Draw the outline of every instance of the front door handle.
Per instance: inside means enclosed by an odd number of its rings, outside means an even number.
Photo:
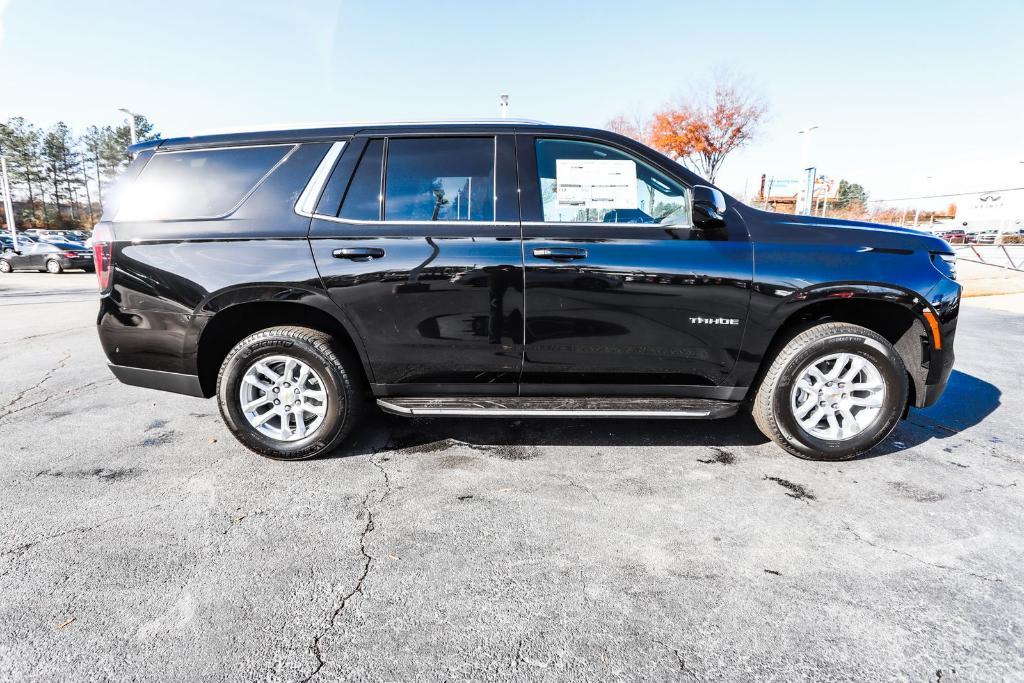
[[[362,261],[385,257],[385,250],[381,248],[363,247],[359,248],[340,248],[333,251],[333,257],[337,258]]]
[[[551,259],[556,261],[567,260],[575,260],[587,258],[587,250],[582,248],[568,248],[552,247],[550,248],[536,248],[532,250],[533,256],[537,258]]]

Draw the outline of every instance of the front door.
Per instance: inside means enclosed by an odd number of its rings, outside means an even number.
[[[523,279],[514,141],[510,134],[439,135],[354,137],[346,146],[311,221],[310,240],[314,257],[326,289],[362,338],[378,395],[475,394],[514,395],[522,365]]]
[[[595,139],[519,135],[517,145],[521,176],[526,298],[525,351],[522,394],[599,394],[673,395],[733,399],[743,392],[729,387],[727,379],[739,352],[747,313],[752,275],[752,250],[745,231],[735,217],[727,229],[709,232],[694,228],[690,210],[690,188],[679,176],[632,151]]]

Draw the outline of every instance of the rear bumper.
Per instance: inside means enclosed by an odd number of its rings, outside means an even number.
[[[94,264],[91,256],[82,256],[84,257],[73,258],[61,257],[60,260],[62,268],[67,269],[91,269]]]
[[[192,396],[201,398],[205,398],[198,376],[178,373],[132,367],[112,364],[107,365],[118,380],[125,384]]]

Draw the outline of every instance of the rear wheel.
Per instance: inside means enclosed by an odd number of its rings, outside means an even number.
[[[286,460],[311,458],[333,450],[347,437],[360,415],[363,400],[360,367],[356,358],[334,344],[330,336],[320,331],[299,327],[276,327],[260,331],[245,338],[230,351],[223,363],[218,378],[217,394],[221,415],[234,436],[250,450],[271,458]]]
[[[11,273],[13,269],[9,261],[5,259],[0,259],[0,273]]]
[[[754,420],[762,432],[791,454],[807,459],[844,460],[868,451],[888,436],[895,427],[907,402],[909,386],[903,362],[890,343],[878,334],[864,327],[843,323],[824,323],[812,327],[797,335],[786,344],[772,362],[757,392],[752,409]]]
[[[59,274],[63,272],[63,268],[60,263],[60,262],[54,259],[51,259],[46,261],[45,267],[47,272],[53,274]]]

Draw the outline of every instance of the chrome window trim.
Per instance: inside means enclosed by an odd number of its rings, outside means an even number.
[[[344,141],[336,141],[331,146],[321,161],[300,195],[294,206],[295,213],[305,217],[312,217],[322,192],[337,161],[346,144]]]
[[[492,226],[519,225],[519,221],[475,221],[463,220],[459,221],[447,220],[432,221],[420,220],[392,220],[388,221],[378,220],[365,220],[347,219],[323,214],[315,213],[314,218],[343,224],[356,225],[374,225],[378,226],[391,225],[395,226],[410,225],[449,226]]]
[[[528,227],[547,227],[551,226],[572,227],[603,227],[603,228],[628,226],[633,227],[642,227],[662,229],[693,229],[693,224],[668,224],[654,223],[602,222],[588,222],[554,221],[550,222],[540,221],[523,221],[521,226]]]
[[[283,142],[281,143],[265,143],[249,144],[227,145],[220,146],[216,145],[208,145],[179,149],[158,149],[154,152],[154,156],[172,154],[181,154],[199,152],[219,151],[226,150],[255,148],[278,147],[297,146],[301,143],[291,142]],[[140,172],[140,176],[145,169]]]
[[[118,213],[111,219],[110,223],[163,223],[189,221],[216,220],[222,219],[232,215],[248,200],[275,171],[290,158],[301,145],[298,143],[239,145],[229,147],[209,147],[181,150],[171,150],[154,153],[153,158],[160,154],[179,154],[203,151],[218,151],[230,149],[242,149],[266,147],[291,147],[242,197],[238,202],[227,211],[219,215],[197,216],[188,216],[158,219],[144,219],[122,220],[119,217],[124,205],[122,201],[118,209]],[[148,166],[148,161],[133,182],[141,178]]]

